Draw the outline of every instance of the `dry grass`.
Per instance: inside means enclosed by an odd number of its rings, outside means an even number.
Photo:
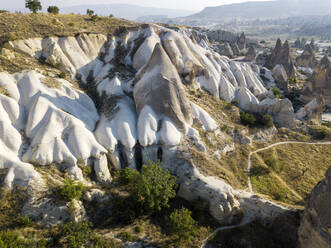
[[[317,183],[324,178],[325,171],[331,166],[331,150],[329,145],[286,144],[288,145],[281,145],[259,153],[253,157],[252,164],[253,167],[268,169],[270,173],[264,173],[265,171],[259,175],[252,175],[252,183],[254,188],[257,192],[271,196],[274,200],[280,200],[286,203],[293,204],[303,205],[305,200],[309,195],[312,190]],[[268,165],[268,160],[273,159],[276,161],[275,167]]]
[[[34,38],[38,37],[63,36],[73,36],[82,33],[95,33],[108,35],[109,34],[113,34],[121,27],[121,29],[138,27],[140,25],[123,19],[105,17],[101,17],[96,21],[92,21],[89,16],[83,15],[70,14],[62,15],[54,15],[42,13],[36,14],[8,13],[0,13],[0,48],[7,42],[12,40]]]
[[[52,88],[60,89],[61,88],[61,84],[57,79],[49,77],[45,77],[41,82],[47,86],[47,87]]]
[[[4,95],[8,97],[12,97],[11,96],[8,90],[5,85],[1,85],[3,86],[0,86],[0,94]]]

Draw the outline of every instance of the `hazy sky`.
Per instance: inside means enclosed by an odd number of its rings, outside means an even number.
[[[224,4],[245,2],[250,1],[264,1],[262,0],[41,0],[43,6],[53,5],[64,6],[76,5],[91,4],[123,3],[132,4],[143,6],[155,7],[162,8],[181,9],[194,10],[201,10],[205,7],[210,6],[216,6]],[[20,9],[24,8],[25,0],[0,0],[0,9]]]

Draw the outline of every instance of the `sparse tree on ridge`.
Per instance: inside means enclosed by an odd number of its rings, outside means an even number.
[[[59,8],[56,6],[49,6],[47,10],[49,12],[47,13],[54,14],[59,14]]]
[[[87,9],[86,14],[90,16],[93,16],[94,15],[94,11],[90,9]]]
[[[39,0],[26,0],[25,7],[29,9],[32,13],[37,13],[37,12],[42,10],[42,6]]]

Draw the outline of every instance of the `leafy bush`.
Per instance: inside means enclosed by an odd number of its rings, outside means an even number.
[[[268,127],[272,127],[274,124],[274,120],[272,116],[268,114],[264,114],[258,121],[261,125]]]
[[[37,13],[37,12],[42,10],[42,6],[39,0],[26,0],[25,7],[26,8],[27,8],[33,13]]]
[[[235,106],[239,106],[240,103],[239,100],[234,100],[230,103]]]
[[[251,126],[255,124],[256,123],[256,119],[254,115],[246,112],[241,112],[240,114],[240,118],[241,122],[245,125],[251,125]]]
[[[58,76],[60,77],[58,78],[64,78],[62,79],[66,78],[66,73],[65,72],[61,72]]]
[[[132,196],[136,201],[142,205],[144,209],[153,212],[157,211],[158,212],[162,210],[162,208],[169,208],[169,199],[176,197],[175,185],[176,187],[176,177],[172,176],[169,171],[163,170],[160,162],[154,163],[149,161],[149,165],[144,165],[140,173],[133,173],[129,177],[129,190]]]
[[[121,232],[118,234],[118,237],[124,241],[124,242],[128,242],[132,241],[132,236],[129,232],[125,231]]]
[[[91,16],[91,20],[94,22],[99,20],[100,19],[98,15],[96,14],[95,14]]]
[[[66,201],[70,201],[74,199],[80,199],[82,196],[84,189],[84,187],[82,183],[80,182],[77,183],[73,180],[69,178],[68,178],[66,179],[65,180],[64,185],[60,192],[61,197]]]
[[[0,248],[46,248],[47,246],[47,241],[43,239],[38,241],[27,240],[19,237],[18,235],[11,232],[1,232],[0,235]]]
[[[93,233],[91,229],[91,224],[86,222],[82,222],[78,223],[74,222],[70,222],[64,225],[63,226],[61,232],[62,237],[66,237],[65,238],[63,242],[65,246],[65,247],[72,248],[80,248],[87,244],[89,242],[89,238]]]
[[[278,88],[274,87],[272,87],[272,91],[275,97],[277,98],[281,98],[281,94]]]
[[[183,207],[183,208],[179,210],[177,209],[173,211],[170,215],[169,219],[169,223],[171,230],[171,232],[177,236],[179,241],[181,242],[190,240],[197,232],[197,223],[191,216],[192,212],[187,209]]]
[[[50,13],[51,14],[56,14],[54,15],[59,14],[59,8],[56,6],[49,6],[47,10],[49,14]]]
[[[22,227],[28,227],[32,225],[32,220],[27,216],[23,216],[19,215],[16,219],[17,224]]]
[[[139,172],[136,170],[132,169],[128,167],[124,168],[126,169],[121,170],[119,176],[118,181],[119,179],[120,184],[125,185],[129,184],[133,179],[134,181],[134,177],[136,177]]]

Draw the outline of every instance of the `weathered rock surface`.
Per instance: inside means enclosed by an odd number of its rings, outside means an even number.
[[[322,58],[322,59],[315,68],[312,77],[311,76],[312,88],[311,86],[312,95],[321,95],[324,97],[326,105],[329,107],[331,106],[331,64],[327,56],[327,55]]]
[[[282,43],[280,39],[278,39],[275,47],[271,54],[268,57],[264,66],[271,70],[278,64],[283,65],[286,71],[288,77],[293,77],[295,74],[295,69],[294,64],[290,56],[290,50],[288,41],[286,41],[282,46]]]
[[[306,206],[303,218],[300,227],[298,235],[301,248],[326,248],[331,246],[331,213],[330,209],[331,201],[331,169],[330,167],[326,174],[325,179],[318,184],[313,190]]]
[[[306,44],[306,45],[303,52],[296,60],[297,67],[298,66],[306,68],[315,68],[318,62],[316,58],[315,59],[315,54],[313,50],[313,49],[310,44]]]
[[[48,165],[54,163],[62,165],[74,179],[84,181],[83,174],[77,163],[83,166],[93,166],[99,181],[106,183],[111,180],[106,155],[110,155],[116,168],[128,166],[135,169],[142,162],[162,160],[165,167],[178,176],[181,184],[181,195],[188,199],[201,198],[209,202],[211,214],[221,223],[231,223],[234,216],[243,212],[249,219],[260,212],[267,216],[283,209],[267,201],[252,199],[252,195],[237,191],[222,180],[202,175],[188,160],[178,160],[179,154],[184,151],[180,148],[186,135],[200,146],[202,151],[206,151],[206,147],[199,143],[199,134],[192,126],[194,118],[203,131],[213,131],[219,129],[216,121],[201,107],[190,103],[186,98],[184,84],[190,84],[207,91],[213,96],[229,101],[238,100],[241,108],[253,111],[272,114],[280,125],[292,126],[293,107],[288,100],[267,99],[260,102],[258,98],[268,93],[255,65],[233,61],[228,58],[220,55],[211,49],[203,47],[184,32],[178,32],[155,25],[150,25],[140,30],[132,30],[118,37],[107,38],[99,35],[83,35],[72,37],[38,39],[11,42],[12,48],[62,68],[80,81],[82,87],[93,93],[98,107],[98,112],[94,103],[86,94],[72,86],[68,81],[56,78],[48,78],[35,72],[25,72],[13,75],[5,73],[0,74],[0,86],[5,84],[12,97],[0,96],[0,145],[4,147],[0,152],[0,165],[9,170],[4,183],[10,187],[18,182],[41,179],[32,164]],[[54,80],[60,87],[52,89],[43,81],[47,79]],[[76,203],[81,214],[75,217],[79,221],[84,215],[81,203]],[[38,200],[30,204],[36,210]],[[46,211],[51,206],[45,202]],[[53,216],[58,216],[60,212],[56,210]],[[22,142],[22,138],[26,138],[30,142]]]
[[[321,123],[322,119],[322,115],[324,111],[325,107],[325,103],[323,98],[321,96],[315,98],[299,110],[296,114],[296,118],[305,121],[311,121],[313,120],[317,122],[317,123]]]
[[[249,46],[249,48],[248,49],[244,60],[250,62],[255,62],[256,60],[257,54],[256,50],[253,46]]]
[[[288,79],[287,74],[283,65],[278,64],[273,68],[272,73],[273,77],[275,80],[276,84],[278,87],[280,89],[286,92],[288,92]]]

